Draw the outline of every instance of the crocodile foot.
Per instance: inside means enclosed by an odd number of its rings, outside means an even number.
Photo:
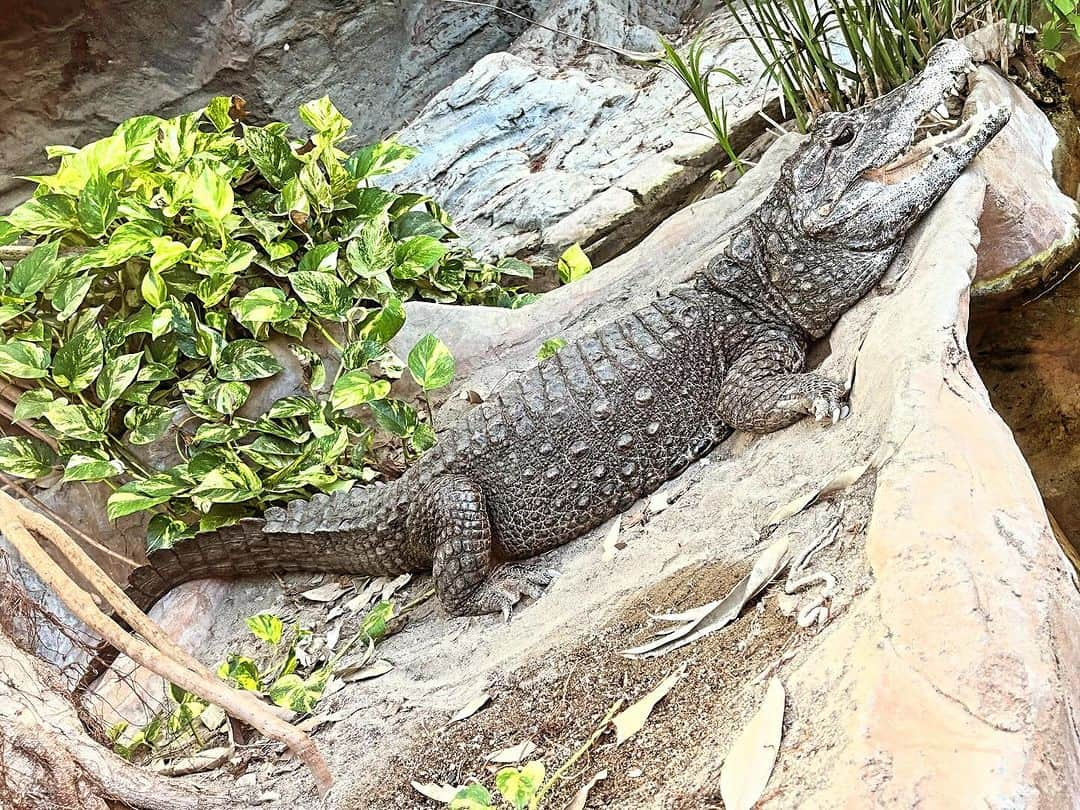
[[[841,384],[822,378],[814,378],[815,389],[809,398],[808,410],[817,422],[831,418],[833,425],[850,414],[850,406],[845,402],[846,392]]]
[[[535,599],[543,595],[544,589],[557,576],[557,572],[536,563],[513,562],[500,565],[493,569],[487,578],[474,592],[470,612],[481,613],[502,612],[505,621],[509,622],[513,609],[524,596]]]

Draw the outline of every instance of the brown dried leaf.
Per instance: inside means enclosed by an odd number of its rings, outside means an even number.
[[[411,781],[412,787],[418,792],[428,798],[441,803],[446,804],[453,800],[460,788],[445,783],[441,784],[435,783],[419,783],[415,781]]]
[[[685,673],[685,665],[664,679],[646,695],[614,717],[612,721],[616,728],[616,745],[622,743],[640,731],[643,727],[656,704],[666,696]]]
[[[340,671],[335,672],[335,676],[339,678],[346,683],[375,678],[390,672],[394,667],[390,662],[383,659],[378,659],[367,665],[356,666],[356,665],[343,667]]]
[[[330,602],[334,601],[344,594],[348,589],[333,581],[332,581],[304,592],[300,595],[304,598],[316,602]]]
[[[720,776],[720,791],[726,810],[750,810],[756,803],[764,791],[772,772],[781,741],[785,699],[785,691],[778,677],[773,677],[770,681],[765,696],[759,709],[736,739],[723,764]]]
[[[591,790],[598,782],[608,778],[608,773],[606,769],[600,771],[596,774],[578,790],[571,802],[565,806],[565,810],[584,810]]]
[[[215,769],[226,763],[235,749],[231,745],[206,749],[193,755],[156,763],[153,767],[160,774],[170,776],[181,776]]]
[[[536,751],[537,746],[529,740],[525,740],[517,745],[491,753],[486,758],[488,762],[507,764],[514,764],[524,760]]]
[[[625,543],[620,543],[620,535],[622,523],[622,518],[620,514],[613,520],[605,536],[602,547],[603,549],[602,560],[607,563],[614,558],[618,550],[625,547]]]
[[[450,719],[450,723],[461,721],[473,715],[487,704],[490,700],[490,695],[485,692],[476,696],[454,715]]]

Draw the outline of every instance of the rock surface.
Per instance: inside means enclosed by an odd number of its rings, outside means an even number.
[[[611,259],[636,242],[667,214],[684,204],[691,191],[724,156],[704,125],[703,114],[676,76],[657,67],[631,63],[595,50],[586,56],[578,43],[567,54],[547,32],[533,26],[518,40],[511,52],[489,55],[436,97],[400,135],[423,151],[394,182],[430,192],[445,205],[479,251],[493,255],[516,254],[550,267],[567,246],[580,241],[596,264]],[[756,114],[766,99],[760,64],[726,8],[704,21],[705,67],[713,65],[732,71],[742,81],[738,85],[715,74],[711,85],[714,105],[724,104],[735,148],[744,149],[765,129],[765,121]],[[612,8],[598,1],[592,14],[575,13],[585,3],[569,0],[554,5],[546,20],[575,35],[607,39],[596,31],[597,19],[616,14]],[[639,3],[627,2],[627,23],[609,33],[626,32]],[[633,48],[625,33],[612,44]]]
[[[150,0],[97,0],[87,4],[58,0],[50,2],[7,4],[0,10],[0,67],[5,77],[5,92],[0,98],[0,211],[6,211],[27,192],[16,176],[45,170],[44,146],[59,143],[80,145],[104,135],[127,117],[152,112],[168,116],[199,107],[214,95],[242,95],[255,116],[296,121],[296,107],[308,100],[328,93],[352,121],[359,140],[371,140],[396,129],[436,93],[468,69],[479,56],[508,47],[526,24],[486,7],[456,5],[434,0],[405,0],[373,3],[366,0],[260,0],[235,4],[226,0],[200,0],[181,4]],[[525,0],[514,7],[528,16],[539,3]]]
[[[1079,235],[1077,202],[1062,192],[1054,180],[1054,160],[1059,138],[1052,125],[1026,94],[990,67],[981,66],[968,104],[1009,103],[1014,111],[1011,121],[995,140],[975,159],[974,167],[987,181],[987,194],[979,224],[982,235],[973,292],[976,297],[1009,296],[1048,281],[1074,251]]]
[[[1080,793],[1075,722],[1080,684],[1080,592],[1053,534],[1033,480],[1003,421],[995,414],[965,348],[967,296],[975,269],[986,184],[978,172],[964,175],[916,233],[881,288],[850,311],[816,353],[824,372],[841,379],[854,373],[851,418],[834,427],[805,422],[763,438],[737,435],[671,485],[681,498],[646,522],[624,515],[623,548],[603,559],[606,527],[549,555],[562,575],[540,601],[519,611],[509,626],[494,617],[450,621],[429,601],[378,652],[396,667],[378,680],[352,684],[325,701],[337,720],[317,734],[340,781],[333,798],[338,808],[426,807],[408,780],[461,782],[467,774],[482,776],[487,753],[531,738],[551,771],[584,739],[615,698],[638,698],[682,664],[687,672],[636,737],[618,748],[604,743],[589,756],[583,778],[605,767],[610,777],[593,788],[594,805],[614,808],[707,807],[719,764],[775,674],[786,686],[788,713],[777,765],[761,807],[978,806],[1071,807]],[[539,339],[555,331],[571,338],[613,314],[615,303],[647,297],[676,279],[656,274],[658,265],[689,273],[717,252],[727,231],[765,190],[795,138],[787,138],[734,190],[672,217],[631,252],[525,311],[528,321],[470,356],[467,384],[478,389],[529,362]],[[748,568],[770,531],[802,550],[834,520],[841,524],[840,540],[814,558],[813,567],[836,578],[824,628],[803,630],[792,619],[793,600],[775,584],[730,627],[665,658],[628,662],[617,651],[642,640],[652,613],[678,612],[722,596]],[[291,612],[296,600],[266,581],[237,585],[202,608],[212,623],[197,649],[214,665],[226,650],[250,649],[241,618],[265,607]],[[811,494],[852,469],[863,470],[832,495],[765,530],[777,508]],[[274,778],[283,807],[311,802],[308,777],[300,772]],[[447,719],[483,689],[491,703],[472,717],[447,727]],[[494,320],[479,331],[493,335],[509,313],[487,312]],[[560,807],[579,785],[557,788],[552,803]],[[816,585],[793,606],[823,600]],[[195,583],[179,590],[222,593]],[[289,593],[308,586],[293,579]]]

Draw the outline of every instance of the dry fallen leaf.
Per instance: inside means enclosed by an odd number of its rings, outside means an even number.
[[[525,740],[517,745],[491,753],[486,758],[488,762],[507,764],[514,764],[522,761],[536,751],[537,746],[529,740]]]
[[[624,650],[619,654],[632,658],[656,657],[680,648],[724,627],[738,617],[745,605],[771,581],[789,563],[788,544],[787,538],[781,538],[770,545],[758,556],[752,569],[724,598],[683,613],[657,616],[661,620],[678,623],[680,625],[635,648]]]
[[[391,671],[394,667],[390,662],[383,659],[378,659],[367,665],[358,666],[356,665],[343,667],[340,671],[335,672],[335,676],[339,678],[346,683],[375,678],[387,673]]]
[[[446,804],[453,800],[460,788],[445,783],[441,784],[435,783],[419,783],[415,781],[411,781],[412,787],[418,792],[426,797],[438,802]]]
[[[412,573],[404,573],[387,583],[383,588],[380,595],[380,601],[389,601],[395,592],[411,581],[412,577]]]
[[[765,696],[759,709],[736,739],[723,764],[720,775],[720,791],[726,810],[750,810],[762,795],[770,777],[778,752],[781,740],[785,699],[785,691],[778,677],[774,677],[770,680]]]
[[[612,721],[616,728],[616,745],[621,744],[643,728],[648,717],[657,703],[666,696],[685,673],[685,665],[678,670],[666,677],[653,689],[643,697],[614,717]]]
[[[153,765],[154,770],[162,775],[173,776],[179,776],[197,773],[217,768],[227,762],[234,750],[233,745],[205,749],[191,756],[178,758],[162,762],[158,762]]]
[[[226,722],[226,713],[221,709],[215,705],[209,705],[199,716],[200,722],[209,730],[213,731],[221,727]]]
[[[488,703],[490,699],[490,695],[486,692],[478,695],[471,700],[461,709],[454,715],[450,719],[450,723],[461,721],[473,715]]]
[[[668,508],[675,499],[675,495],[674,488],[669,487],[659,491],[652,495],[648,502],[648,512],[653,515],[658,514]]]
[[[316,602],[330,602],[337,599],[348,590],[336,582],[332,581],[304,592],[300,595],[304,598]]]
[[[613,520],[605,536],[602,547],[603,549],[602,560],[607,563],[614,558],[618,550],[625,548],[625,543],[620,543],[620,535],[622,523],[622,518],[620,514]]]
[[[598,782],[608,778],[608,773],[606,769],[600,771],[579,789],[570,803],[566,805],[565,810],[584,810],[591,790]]]

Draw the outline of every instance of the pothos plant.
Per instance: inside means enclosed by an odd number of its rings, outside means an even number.
[[[447,215],[434,200],[420,193],[387,191],[372,182],[403,167],[417,151],[392,139],[345,152],[350,123],[326,97],[299,107],[308,135],[293,138],[285,123],[249,124],[241,98],[218,97],[202,109],[170,119],[142,115],[123,122],[112,135],[81,148],[51,147],[47,154],[60,162],[55,174],[28,178],[38,184],[32,197],[0,220],[0,250],[25,256],[0,268],[0,370],[15,419],[32,435],[0,438],[0,471],[32,479],[60,470],[67,481],[104,481],[115,489],[107,504],[110,519],[152,509],[148,540],[151,549],[234,521],[277,502],[345,489],[376,476],[369,453],[380,430],[396,437],[408,458],[434,443],[434,429],[411,404],[391,397],[389,382],[407,366],[386,347],[404,323],[403,301],[411,298],[517,307],[533,298],[510,285],[532,275],[529,266],[511,258],[485,263],[460,244]],[[284,370],[268,343],[287,343],[306,371],[306,392],[279,400],[262,413],[239,415],[255,383]],[[437,338],[428,335],[409,352],[407,367],[425,392],[446,385],[453,377],[453,357]],[[171,432],[183,462],[163,471],[148,469],[130,448],[159,441]],[[334,373],[305,339],[317,334],[341,358]]]

